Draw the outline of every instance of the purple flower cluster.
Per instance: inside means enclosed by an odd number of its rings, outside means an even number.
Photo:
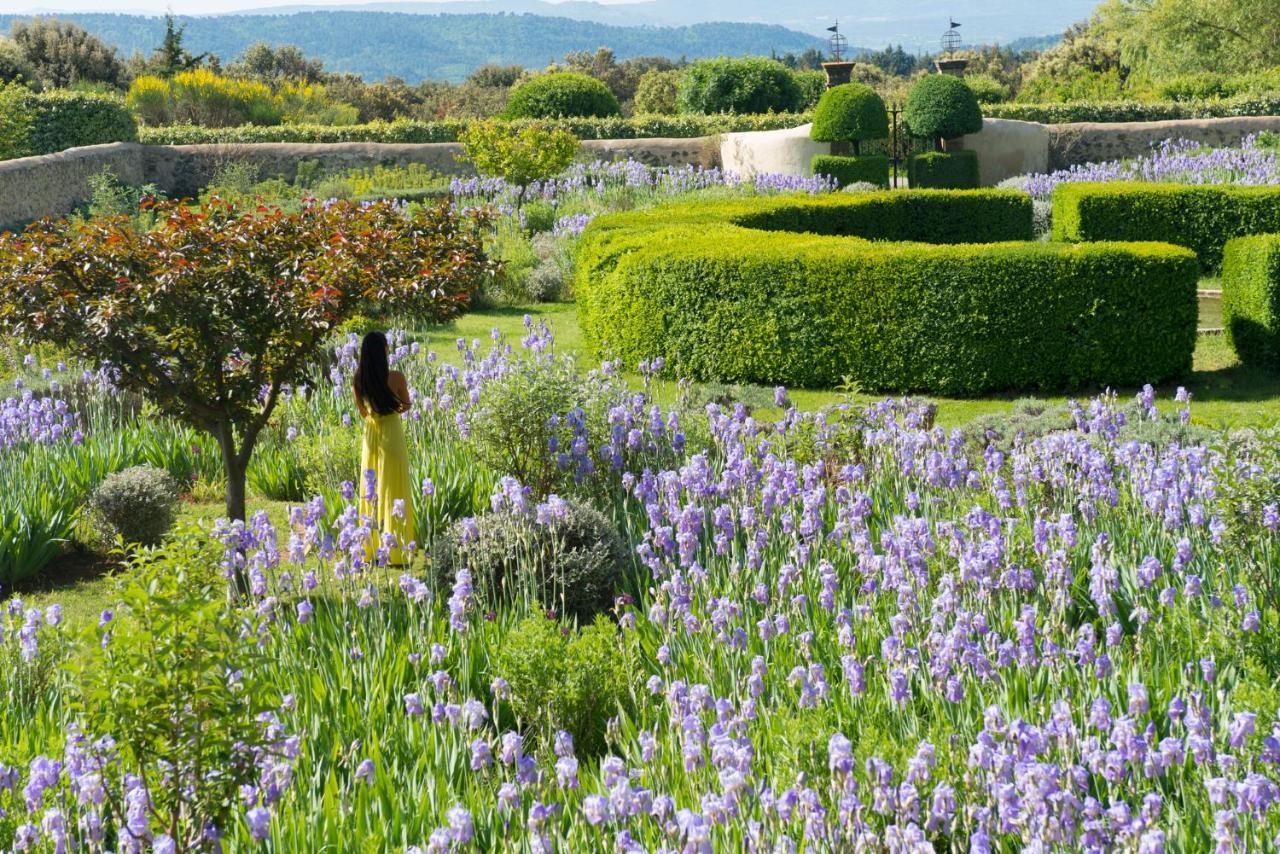
[[[50,397],[38,397],[29,390],[17,398],[11,397],[0,400],[0,450],[28,443],[49,445],[68,440],[78,445],[83,439],[83,434],[77,427],[77,416],[62,399]]]
[[[1027,177],[1023,188],[1038,200],[1049,201],[1057,184],[1072,182],[1138,181],[1201,184],[1280,185],[1280,150],[1259,146],[1256,136],[1244,137],[1239,148],[1206,148],[1203,144],[1187,140],[1166,140],[1155,146],[1151,154],[1130,160],[1072,165],[1067,169]]]

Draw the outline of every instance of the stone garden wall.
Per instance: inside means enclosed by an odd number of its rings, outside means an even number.
[[[1047,125],[1049,141],[1049,168],[1055,170],[1078,164],[1103,162],[1132,157],[1149,152],[1152,146],[1167,139],[1186,139],[1216,147],[1236,145],[1243,137],[1265,131],[1280,131],[1280,117],[1256,117],[1224,118],[1122,123],[1084,123]]]
[[[171,197],[194,196],[223,165],[234,160],[257,163],[261,178],[282,177],[291,181],[301,160],[319,161],[322,171],[342,171],[379,165],[423,164],[444,175],[472,175],[470,165],[457,159],[463,148],[457,143],[419,144],[352,143],[314,144],[276,143],[168,146],[116,143],[84,147],[53,154],[0,162],[0,228],[17,228],[44,215],[63,215],[88,202],[88,178],[108,167],[124,182],[137,185],[151,183]],[[640,139],[583,141],[582,146],[588,157],[604,159],[634,159],[653,166],[693,164],[718,166],[718,151],[710,138],[690,139]]]

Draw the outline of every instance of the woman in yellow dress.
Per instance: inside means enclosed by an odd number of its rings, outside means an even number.
[[[359,487],[361,496],[359,513],[369,521],[374,534],[366,549],[369,560],[389,565],[402,565],[408,562],[409,548],[414,540],[414,522],[408,456],[400,415],[410,407],[410,395],[407,381],[402,373],[390,370],[388,341],[383,333],[374,331],[364,337],[353,383],[356,404],[364,423]]]

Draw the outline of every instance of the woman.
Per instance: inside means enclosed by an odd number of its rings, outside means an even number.
[[[410,393],[404,374],[389,369],[387,338],[383,333],[374,331],[364,337],[353,383],[356,404],[364,423],[361,463],[361,489],[360,514],[375,523],[377,541],[369,544],[367,550],[370,560],[375,560],[375,549],[388,545],[387,551],[377,557],[392,566],[407,563],[406,548],[415,538],[408,457],[400,416],[410,405]],[[389,544],[385,541],[388,534],[394,539]]]

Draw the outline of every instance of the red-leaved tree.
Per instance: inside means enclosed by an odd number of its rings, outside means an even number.
[[[246,471],[259,433],[269,420],[284,386],[302,382],[331,332],[353,314],[390,310],[407,318],[442,322],[465,308],[485,277],[495,272],[482,247],[483,214],[458,212],[445,202],[408,215],[393,204],[313,203],[292,214],[268,205],[246,210],[217,198],[195,207],[166,201],[153,205],[158,221],[152,230],[138,231],[125,216],[80,222],[42,220],[18,235],[0,237],[0,325],[27,342],[52,341],[96,363],[110,363],[118,372],[120,386],[142,394],[162,411],[211,434],[219,442],[226,476],[226,511],[231,518],[244,519]]]

